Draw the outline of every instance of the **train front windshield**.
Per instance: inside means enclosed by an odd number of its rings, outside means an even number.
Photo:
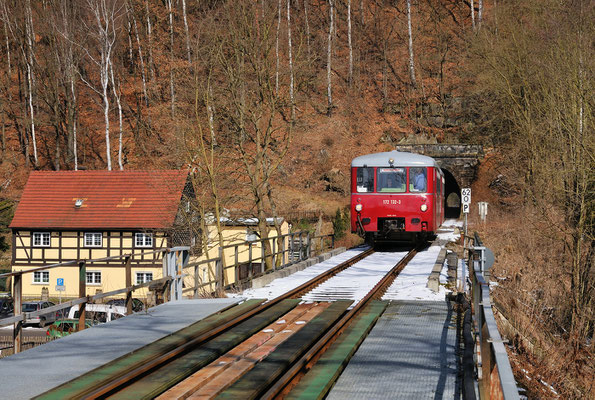
[[[428,191],[427,178],[427,167],[397,168],[384,168],[380,167],[376,168],[376,190],[374,190],[374,168],[366,167],[360,167],[356,169],[356,189],[358,193],[370,193],[375,191],[382,193],[403,193],[407,192],[418,193],[425,193]],[[407,178],[407,170],[409,170],[409,181]]]
[[[385,192],[402,193],[406,191],[406,183],[407,179],[406,172],[405,168],[377,168],[377,192]]]

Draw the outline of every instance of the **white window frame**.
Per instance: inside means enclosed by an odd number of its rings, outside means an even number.
[[[50,247],[51,245],[51,232],[33,232],[31,238],[33,247]]]
[[[86,273],[86,277],[85,281],[86,285],[101,285],[102,283],[102,275],[101,271],[95,270],[87,270]],[[89,282],[89,277],[91,277],[91,282]],[[97,277],[99,278],[97,282]]]
[[[153,246],[153,233],[149,233],[137,232],[135,235],[134,245],[138,248],[152,248]]]
[[[103,236],[102,232],[85,232],[84,235],[84,247],[93,248],[101,248],[102,246],[102,240]],[[90,244],[89,244],[87,240],[89,236],[91,239]],[[99,244],[96,243],[96,238],[99,237]]]
[[[35,284],[45,285],[49,284],[49,271],[34,271],[32,275],[32,283]]]
[[[151,271],[138,271],[136,272],[135,273],[135,284],[137,285],[148,282],[152,281],[154,278],[154,273]],[[147,279],[149,274],[150,274],[151,279]],[[141,278],[141,280],[138,279]]]

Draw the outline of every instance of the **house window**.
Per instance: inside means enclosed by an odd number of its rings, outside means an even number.
[[[33,246],[36,247],[49,247],[50,245],[50,239],[51,235],[50,232],[34,232],[33,235]]]
[[[49,271],[37,271],[33,273],[33,283],[40,284],[49,284]]]
[[[153,247],[153,234],[151,233],[136,233],[135,236],[135,247],[143,247],[147,248],[149,247]]]
[[[258,240],[259,239],[258,234],[257,232],[248,228],[247,230],[246,237],[246,241],[249,242],[253,242]]]
[[[85,233],[84,236],[84,246],[87,247],[101,247],[102,245],[102,233],[98,232],[93,232],[91,233]]]
[[[86,283],[92,285],[96,285],[101,284],[101,272],[99,271],[87,271],[86,274]]]
[[[147,282],[149,282],[153,280],[153,273],[151,272],[136,272],[136,283],[137,285],[140,284]]]

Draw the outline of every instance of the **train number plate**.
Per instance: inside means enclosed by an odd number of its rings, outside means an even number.
[[[401,204],[401,200],[383,200],[383,204],[386,205],[399,205]]]

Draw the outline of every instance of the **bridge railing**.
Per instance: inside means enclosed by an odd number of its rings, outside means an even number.
[[[0,319],[0,326],[14,324],[13,339],[13,347],[15,354],[22,350],[22,332],[23,324],[33,317],[40,317],[54,313],[64,314],[63,310],[75,306],[79,306],[79,319],[78,330],[85,330],[86,304],[105,298],[122,294],[126,294],[126,302],[127,314],[132,314],[132,295],[134,291],[142,288],[159,285],[166,287],[172,279],[170,276],[132,286],[132,268],[131,263],[134,258],[161,253],[165,264],[171,249],[159,249],[152,251],[125,254],[97,259],[85,260],[75,260],[14,272],[0,274],[0,278],[12,277],[13,281],[14,316]],[[78,268],[79,276],[79,297],[56,305],[32,312],[22,312],[23,299],[22,284],[24,275],[30,274],[41,271],[45,271],[61,267],[71,267]],[[102,262],[113,261],[122,259],[122,265],[125,270],[125,287],[115,290],[90,296],[86,295],[86,271],[87,265]]]
[[[486,250],[477,233],[468,245],[469,253],[469,274],[471,282],[471,295],[476,343],[476,360],[479,389],[479,398],[484,399],[499,399],[512,400],[519,399],[518,391],[505,346],[505,342],[499,333],[493,310],[493,306],[490,296],[489,278],[490,274],[489,268],[486,268]]]
[[[182,299],[186,290],[186,296],[196,298],[202,295],[212,296],[219,290],[246,283],[257,277],[269,272],[289,266],[310,257],[316,244],[320,252],[329,247],[334,247],[334,235],[313,236],[308,232],[303,231],[249,242],[227,245],[219,248],[219,257],[189,263],[189,248],[184,246],[158,250],[118,255],[104,258],[87,260],[75,260],[19,271],[0,274],[0,278],[13,278],[14,316],[0,319],[0,326],[14,324],[13,339],[13,347],[15,354],[22,350],[22,325],[32,318],[51,314],[64,315],[64,310],[74,306],[79,306],[79,319],[78,330],[85,330],[86,304],[108,297],[125,294],[127,314],[132,314],[132,293],[142,288],[150,288],[165,301]],[[78,298],[33,312],[22,312],[23,297],[22,284],[24,275],[61,267],[71,267],[78,268],[79,288]],[[125,270],[125,288],[89,296],[87,294],[86,273],[87,265],[115,260],[122,260],[122,266]],[[150,281],[135,285],[132,284],[132,260],[136,257],[141,257],[160,254],[163,264],[163,278]],[[200,266],[208,266],[215,263],[215,272],[210,280],[200,280],[198,274]],[[232,252],[234,262],[224,267],[223,259]],[[268,257],[272,262],[272,271],[266,271],[264,265]],[[269,241],[272,250],[269,255],[265,250],[264,241]],[[240,247],[247,245],[248,256],[241,255]],[[226,273],[229,269],[234,279],[225,279]],[[194,285],[187,285],[186,277],[192,277]],[[242,268],[247,266],[247,276],[241,276]],[[253,254],[253,248],[259,248],[259,254]]]
[[[250,283],[253,279],[300,262],[327,249],[334,248],[334,234],[315,236],[306,231],[301,231],[252,241],[243,241],[219,247],[218,256],[213,258],[185,264],[183,273],[173,277],[185,281],[184,294],[190,297],[198,297],[211,296],[224,289],[238,288]],[[271,249],[269,255],[265,250],[265,244],[268,240]],[[272,269],[266,270],[267,258],[270,262]]]

